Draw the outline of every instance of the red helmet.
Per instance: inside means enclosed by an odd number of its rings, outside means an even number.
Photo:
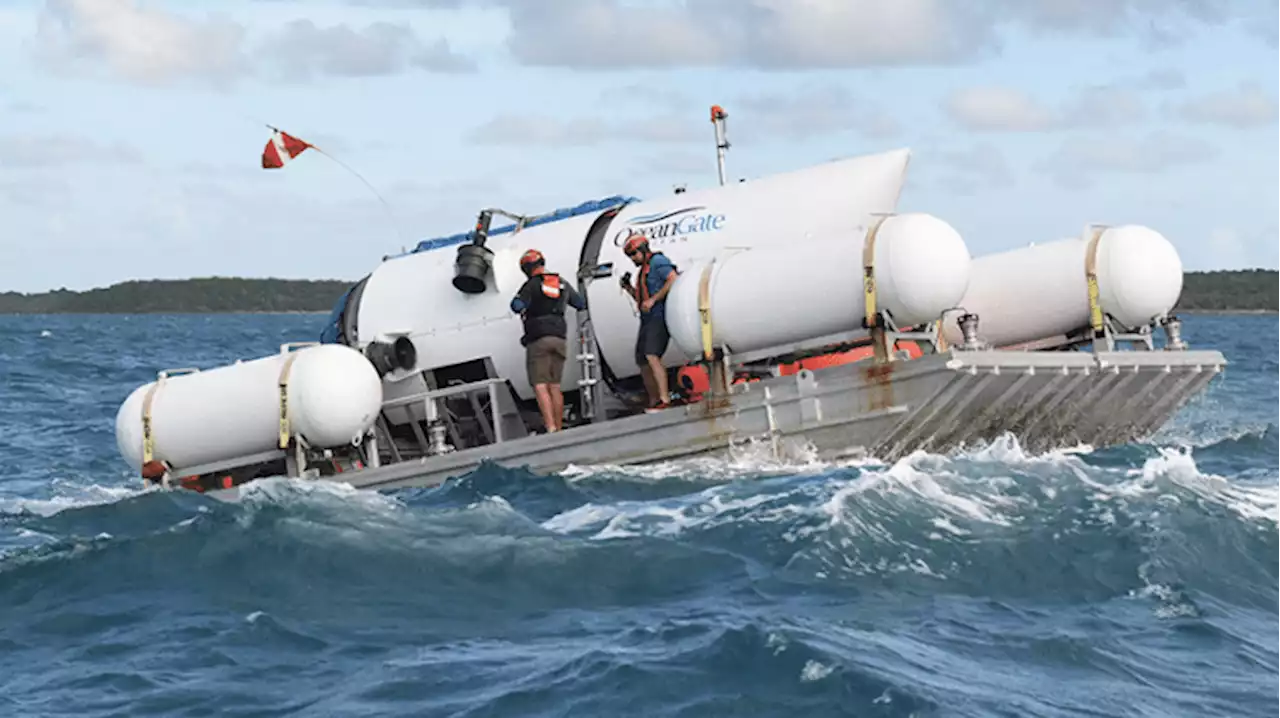
[[[535,249],[530,249],[522,255],[519,262],[522,270],[528,273],[534,268],[545,265],[545,259],[541,252]]]
[[[624,253],[629,255],[638,249],[648,250],[648,241],[645,235],[637,233],[630,236],[624,246]]]

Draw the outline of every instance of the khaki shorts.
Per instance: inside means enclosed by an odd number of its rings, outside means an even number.
[[[529,344],[526,348],[526,366],[529,380],[532,385],[545,384],[560,385],[562,378],[563,367],[566,359],[566,338],[546,336],[540,338]]]

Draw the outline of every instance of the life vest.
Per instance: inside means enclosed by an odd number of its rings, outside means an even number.
[[[546,272],[529,277],[520,295],[528,297],[528,305],[523,313],[524,335],[521,342],[526,345],[544,336],[557,336],[563,338],[567,336],[567,325],[564,318],[567,296],[559,275]]]
[[[659,256],[666,256],[659,252],[651,252],[649,257],[640,268],[638,280],[640,297],[640,302],[643,302],[650,298],[651,294],[648,287],[648,276],[650,272],[653,258]],[[672,261],[671,266],[673,271],[676,271],[676,266]]]

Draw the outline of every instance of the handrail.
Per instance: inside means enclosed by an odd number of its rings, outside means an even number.
[[[451,396],[470,393],[488,388],[493,385],[503,383],[506,379],[494,378],[482,380],[440,389],[430,390],[385,401],[382,405],[383,409],[396,408],[426,400],[444,398]]]

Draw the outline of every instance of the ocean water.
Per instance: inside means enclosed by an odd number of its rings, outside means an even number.
[[[1032,456],[1008,439],[949,455],[918,454],[894,463],[771,462],[764,454],[645,467],[578,466],[552,477],[488,465],[436,489],[377,494],[303,482],[263,481],[241,504],[227,504],[192,493],[143,491],[116,453],[113,421],[120,402],[158,368],[215,365],[274,352],[279,342],[314,338],[323,316],[36,317],[0,317],[0,716],[1233,716],[1275,716],[1278,707],[1277,320],[1274,316],[1195,316],[1184,322],[1189,342],[1223,349],[1231,363],[1225,375],[1149,443],[1104,449],[1077,446]]]

